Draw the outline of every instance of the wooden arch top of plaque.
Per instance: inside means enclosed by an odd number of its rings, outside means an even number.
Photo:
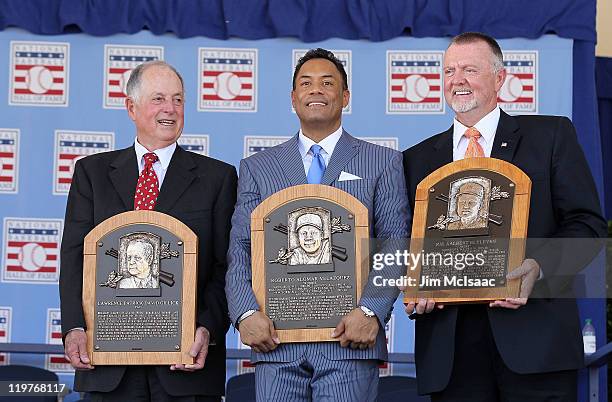
[[[519,296],[520,280],[506,280],[507,273],[520,266],[525,256],[525,244],[529,214],[531,180],[522,170],[508,162],[493,158],[466,158],[445,165],[430,174],[419,183],[416,190],[410,251],[412,255],[422,254],[418,264],[407,271],[407,278],[416,286],[408,286],[404,292],[404,303],[419,298],[433,299],[443,303],[483,302]],[[456,259],[457,252],[467,252],[473,255],[485,255],[483,267],[474,266],[466,267],[463,261],[459,267],[453,259],[453,267],[433,258],[436,253],[443,255],[451,254]],[[489,244],[488,248],[481,244]]]
[[[270,196],[257,206],[251,214],[252,286],[260,309],[273,320],[281,342],[314,342],[337,341],[331,337],[331,333],[341,318],[357,306],[369,273],[369,227],[368,210],[357,198],[339,189],[326,185],[306,184],[286,188]],[[315,234],[302,233],[301,228],[315,232]],[[309,243],[308,237],[318,237]]]
[[[84,241],[83,286],[83,306],[87,330],[87,349],[93,365],[132,365],[193,364],[194,359],[189,354],[195,331],[198,239],[195,233],[186,225],[174,217],[159,212],[139,210],[125,212],[106,219],[89,232]],[[146,264],[137,268],[134,261],[139,258],[146,260]],[[137,269],[148,274],[144,279],[133,273]]]

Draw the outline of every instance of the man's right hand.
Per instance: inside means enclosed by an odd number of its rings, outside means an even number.
[[[259,353],[272,351],[281,343],[278,337],[272,321],[268,316],[261,312],[258,311],[241,321],[239,325],[240,338],[243,343],[251,347],[254,351]]]
[[[437,305],[434,299],[424,299],[422,298],[417,300],[413,300],[406,304],[405,310],[408,315],[417,314],[426,314],[431,312],[436,308],[441,309],[445,306],[439,302]]]
[[[85,332],[81,330],[71,330],[66,336],[64,341],[65,345],[65,357],[75,369],[93,369],[94,367],[90,364],[90,360],[87,353],[87,336]]]

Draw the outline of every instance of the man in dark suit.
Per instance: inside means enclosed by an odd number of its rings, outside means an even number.
[[[561,270],[560,265],[547,263],[549,259],[528,254],[523,264],[509,275],[509,279],[521,279],[520,297],[496,301],[487,305],[435,306],[435,300],[418,300],[407,305],[406,311],[420,314],[416,323],[415,354],[419,392],[431,394],[433,401],[569,401],[576,401],[576,374],[583,361],[583,354],[577,307],[573,298],[554,298],[561,290],[558,279]],[[432,137],[404,151],[404,165],[410,201],[413,208],[416,187],[420,181],[437,168],[464,157],[484,156],[505,160],[521,168],[532,180],[528,237],[533,238],[602,237],[607,232],[594,183],[571,121],[564,117],[542,116],[509,116],[497,107],[497,93],[506,79],[501,50],[494,38],[478,33],[465,33],[454,38],[444,56],[444,91],[446,101],[456,113],[453,126],[448,130]],[[533,297],[537,293],[548,298]]]
[[[61,253],[60,293],[63,331],[66,357],[77,371],[75,377],[75,390],[91,392],[93,400],[132,401],[220,401],[225,387],[225,334],[229,325],[227,305],[224,291],[230,220],[236,197],[237,176],[234,168],[228,164],[183,150],[176,142],[182,131],[184,119],[184,91],[182,78],[174,68],[163,62],[157,61],[143,64],[134,69],[127,85],[126,111],[137,127],[134,146],[121,150],[92,155],[77,162],[68,199]],[[88,232],[107,218],[132,209],[151,209],[168,214],[182,221],[196,233],[199,241],[196,334],[189,353],[194,357],[194,364],[165,366],[98,366],[93,369],[86,351],[86,330],[82,305],[83,239]],[[135,188],[148,178],[153,181],[152,190],[160,195],[147,199],[147,208],[140,206],[145,197]]]

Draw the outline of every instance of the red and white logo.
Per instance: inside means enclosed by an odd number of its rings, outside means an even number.
[[[387,101],[386,114],[444,114],[444,104],[442,92],[442,65],[443,51],[425,51],[421,52],[405,51],[387,51]]]
[[[207,48],[199,48],[199,94],[198,111],[207,111],[257,112],[257,64],[258,56],[257,49]]]
[[[0,343],[6,343],[10,342],[11,338],[10,336],[11,332],[11,325],[12,307],[0,307]],[[0,365],[6,365],[10,364],[10,354],[6,353],[0,353]]]
[[[4,261],[2,275],[2,282],[37,283],[46,283],[57,284],[59,277],[59,247],[61,239],[63,221],[55,219],[44,219],[10,218],[6,217],[4,221],[3,251]]]
[[[254,154],[275,146],[285,142],[292,137],[286,136],[244,136],[244,151],[243,155],[245,159],[246,158]]]
[[[186,150],[206,156],[210,155],[209,154],[209,135],[198,135],[182,134],[177,141],[180,146]]]
[[[347,74],[348,84],[349,89],[353,88],[352,87],[352,81],[351,66],[352,54],[351,50],[343,50],[329,49],[343,65],[345,70]],[[306,49],[293,49],[293,61],[291,74],[292,76],[298,62],[301,57],[303,57],[308,50]],[[352,98],[353,97],[349,98],[349,104],[342,110],[343,114],[351,114]],[[292,111],[295,112],[295,111],[292,107]]]
[[[18,189],[18,173],[19,169],[18,160],[18,153],[19,137],[20,133],[19,129],[4,129],[0,128],[0,193],[17,193]]]
[[[378,145],[390,148],[396,150],[398,150],[399,146],[399,144],[398,146],[399,141],[398,137],[359,137],[359,139]]]
[[[103,108],[121,109],[125,107],[126,86],[133,69],[139,65],[145,62],[157,60],[163,60],[164,48],[159,46],[135,46],[113,45],[105,45],[105,51],[104,58],[105,62],[104,91],[104,97]]]
[[[11,41],[11,70],[9,104],[14,105],[57,106],[68,106],[68,89],[69,43],[32,42]]]
[[[237,375],[255,372],[255,364],[252,363],[250,359],[239,359],[237,363]],[[239,336],[238,339],[238,349],[243,350],[252,350],[249,346],[242,343]]]
[[[51,308],[47,310],[46,344],[61,345],[62,343],[61,315],[59,309],[53,309]],[[74,370],[70,364],[65,358],[63,354],[59,355],[53,354],[47,354],[45,360],[45,369],[58,373],[72,373]]]
[[[79,159],[92,154],[114,150],[114,133],[108,132],[99,132],[56,130],[55,135],[54,181],[53,192],[56,195],[67,194],[70,188],[75,164]]]
[[[391,353],[394,351],[394,316],[395,315],[391,314],[390,319],[385,326],[385,333],[388,351]],[[388,362],[384,362],[379,365],[379,376],[389,376],[393,375],[393,364]]]
[[[538,51],[508,51],[503,54],[504,63],[507,73],[506,79],[498,94],[498,105],[505,111],[509,113],[537,113],[538,108],[537,101],[537,78],[538,64],[537,66],[538,55]]]

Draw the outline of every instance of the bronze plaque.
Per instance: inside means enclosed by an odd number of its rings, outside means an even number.
[[[193,359],[184,357],[193,342],[195,323],[195,286],[197,237],[186,226],[168,215],[150,211],[130,211],[116,216],[100,224],[86,237],[84,285],[84,308],[86,312],[88,342],[92,355],[92,364],[172,364],[184,361],[191,363]]]
[[[520,286],[519,280],[507,281],[506,274],[521,265],[524,255],[529,206],[530,180],[521,170],[506,162],[491,158],[469,158],[448,164],[434,172],[421,182],[417,188],[411,247],[412,261],[419,261],[408,269],[405,302],[418,298],[432,298],[442,303],[465,302],[483,302],[510,297],[517,297]]]
[[[356,307],[367,276],[368,260],[363,240],[368,236],[367,211],[361,203],[349,194],[329,186],[315,185],[302,185],[283,190],[266,199],[252,214],[253,286],[261,308],[273,321],[282,342],[331,341],[330,333],[343,317]]]

